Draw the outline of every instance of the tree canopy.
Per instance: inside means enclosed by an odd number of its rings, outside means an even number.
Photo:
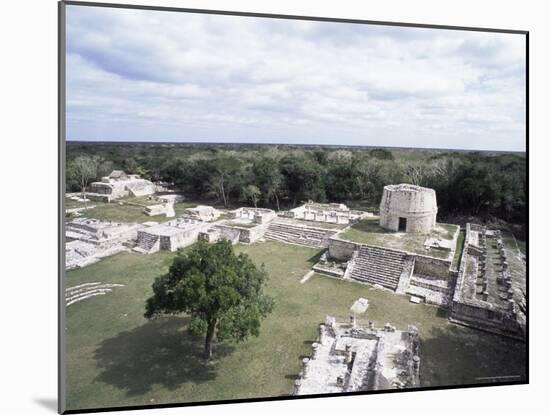
[[[67,190],[80,192],[87,183],[82,183],[74,162],[83,155],[100,157],[102,170],[108,162],[113,169],[126,169],[130,173],[138,172],[146,178],[174,183],[177,189],[193,198],[220,203],[227,207],[238,207],[238,202],[278,209],[287,209],[307,200],[339,202],[376,211],[384,186],[388,184],[411,183],[436,189],[440,216],[471,215],[488,218],[497,217],[513,223],[526,223],[527,205],[527,161],[524,153],[469,152],[431,150],[306,147],[282,145],[210,144],[111,144],[67,143]]]
[[[231,242],[222,240],[212,244],[202,241],[197,242],[188,252],[180,251],[173,261],[168,273],[157,278],[153,284],[153,295],[147,300],[145,317],[150,319],[161,314],[175,314],[183,312],[189,314],[191,318],[188,328],[192,335],[205,335],[204,353],[207,360],[212,357],[212,347],[215,339],[242,341],[251,336],[258,336],[262,319],[270,313],[273,307],[273,300],[262,292],[268,276],[263,266],[257,267],[246,254],[235,255]]]

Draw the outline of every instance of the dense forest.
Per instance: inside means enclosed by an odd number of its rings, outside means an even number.
[[[497,218],[513,223],[525,225],[527,210],[527,169],[525,153],[497,153],[431,150],[389,149],[273,145],[203,144],[117,144],[68,142],[67,147],[67,191],[79,191],[82,187],[115,169],[120,169],[140,175],[151,180],[173,183],[176,188],[193,198],[222,203],[226,206],[236,206],[243,203],[278,209],[293,207],[303,201],[344,202],[352,206],[377,209],[384,184],[409,183],[436,189],[440,216],[468,215],[484,218]]]

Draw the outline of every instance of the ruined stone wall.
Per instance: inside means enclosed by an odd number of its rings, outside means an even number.
[[[168,236],[161,236],[160,239],[161,250],[175,251],[179,248],[182,248],[190,245],[197,241],[198,237],[199,229],[197,228],[172,235]]]
[[[262,225],[256,226],[252,228],[242,228],[239,237],[239,241],[245,243],[253,243],[257,241],[263,237],[267,229],[268,225],[263,223]]]
[[[517,307],[513,300],[509,300],[507,308],[499,307],[491,302],[476,297],[476,288],[478,259],[483,252],[483,248],[469,244],[473,239],[470,231],[479,232],[483,229],[477,225],[467,223],[465,234],[465,243],[453,299],[450,319],[451,321],[507,336],[523,339],[524,333],[517,316]]]
[[[380,226],[393,231],[399,231],[399,218],[407,219],[406,232],[417,233],[427,233],[431,231],[436,224],[437,206],[435,190],[416,186],[402,184],[400,185],[389,185],[384,187],[382,198],[380,205]]]
[[[332,258],[343,261],[347,261],[351,259],[355,250],[359,248],[360,245],[353,242],[343,240],[336,238],[329,238],[329,256]]]
[[[228,226],[222,225],[218,225],[214,228],[219,231],[219,239],[224,239],[232,241],[232,243],[235,243],[239,241],[241,232],[244,229],[240,228],[236,228]]]
[[[451,261],[429,257],[421,255],[416,255],[414,273],[428,276],[432,276],[442,278],[449,276],[449,272],[451,264]]]

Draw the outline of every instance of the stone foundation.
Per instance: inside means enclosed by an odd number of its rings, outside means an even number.
[[[465,243],[452,302],[451,321],[484,330],[516,338],[523,339],[525,335],[526,316],[524,310],[517,304],[524,304],[525,298],[525,281],[512,278],[508,268],[507,254],[500,237],[500,232],[490,231],[478,225],[466,224]]]
[[[417,329],[410,325],[407,331],[397,330],[388,323],[382,328],[376,328],[371,324],[366,327],[358,326],[354,315],[348,324],[337,323],[333,317],[327,316],[325,323],[320,325],[318,340],[313,344],[311,356],[303,359],[303,368],[295,384],[294,395],[303,395],[407,388],[419,386],[420,353]]]

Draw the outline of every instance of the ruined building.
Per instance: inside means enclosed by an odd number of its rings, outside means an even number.
[[[428,233],[435,227],[436,223],[437,207],[435,190],[408,184],[400,184],[398,185],[388,185],[384,187],[382,198],[380,205],[380,226],[386,229],[398,232],[423,233]]]
[[[127,196],[145,196],[154,194],[156,189],[154,184],[147,180],[140,178],[140,176],[132,174],[128,175],[123,171],[115,170],[108,176],[102,177],[101,181],[91,183],[90,192],[86,195],[92,199],[109,202],[116,199]]]
[[[303,395],[410,388],[419,386],[420,361],[419,338],[416,327],[409,326],[407,330],[398,330],[388,323],[382,328],[375,328],[372,323],[365,327],[357,325],[353,315],[349,324],[337,323],[334,317],[327,316],[325,323],[320,325],[318,341],[314,342],[311,356],[303,358],[303,368],[294,386],[294,395]]]

